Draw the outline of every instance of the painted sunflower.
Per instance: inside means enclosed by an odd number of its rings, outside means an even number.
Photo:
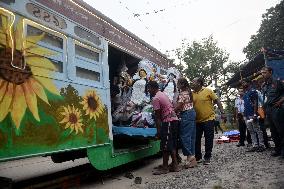
[[[0,7],[1,24],[0,31],[0,108],[0,122],[4,120],[10,111],[13,122],[18,130],[27,108],[30,110],[34,118],[38,121],[40,121],[39,112],[38,114],[37,97],[38,97],[48,104],[49,104],[45,90],[57,95],[60,95],[58,90],[51,80],[47,78],[34,75],[33,73],[43,74],[47,74],[51,71],[48,69],[43,69],[36,65],[44,63],[46,68],[55,69],[53,64],[46,58],[43,56],[50,56],[52,52],[38,46],[37,42],[41,40],[45,35],[23,37],[23,31],[24,19],[20,19],[14,31],[13,27],[15,19],[14,14]],[[39,52],[40,56],[28,54],[33,50]]]
[[[64,117],[62,121],[61,121],[58,123],[65,124],[65,129],[71,128],[70,133],[74,131],[74,129],[77,135],[78,131],[79,131],[83,133],[82,125],[83,126],[81,117],[81,113],[78,109],[73,106],[72,107],[68,105],[67,107],[62,107],[64,108],[64,112],[61,112],[61,113]]]
[[[94,118],[95,120],[102,114],[104,109],[100,99],[96,92],[92,90],[93,91],[89,90],[91,91],[87,91],[87,92],[83,98],[83,101],[80,103],[83,105],[83,109],[86,111],[86,115],[89,115],[91,119]]]

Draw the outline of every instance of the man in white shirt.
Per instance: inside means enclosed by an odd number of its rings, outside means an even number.
[[[235,103],[235,121],[236,119],[238,124],[240,135],[240,140],[238,144],[237,143],[237,147],[244,146],[245,146],[245,139],[247,139],[248,144],[250,144],[252,143],[250,134],[247,130],[247,127],[243,117],[244,109],[244,102],[243,97],[244,93],[243,89],[240,88],[238,94],[240,95],[236,98]]]

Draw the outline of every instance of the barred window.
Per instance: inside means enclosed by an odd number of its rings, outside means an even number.
[[[101,51],[91,46],[87,45],[84,44],[78,41],[74,40],[75,56],[74,62],[75,70],[75,77],[81,79],[79,80],[86,84],[91,84],[95,83],[93,82],[94,80],[97,84],[101,82],[102,66],[101,61]]]
[[[66,62],[66,58],[64,47],[65,40],[61,34],[57,33],[40,26],[34,25],[28,23],[26,26],[26,39],[27,39],[26,43],[33,46],[33,48],[29,48],[27,51],[27,55],[29,56],[40,57],[44,57],[50,61],[53,65],[53,68],[50,68],[50,66],[47,66],[45,61],[31,62],[31,66],[35,66],[40,67],[44,69],[48,69],[54,72],[61,73],[65,72],[64,71],[64,62]],[[34,40],[33,36],[34,38],[39,37],[37,40]],[[38,36],[44,36],[41,38]]]

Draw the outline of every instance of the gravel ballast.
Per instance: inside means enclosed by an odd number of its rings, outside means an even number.
[[[273,149],[268,149],[263,152],[246,152],[247,148],[245,147],[236,147],[236,143],[226,143],[222,144],[214,144],[213,155],[212,160],[210,165],[198,164],[198,167],[191,169],[184,169],[180,172],[176,173],[170,173],[165,175],[153,176],[150,182],[147,183],[146,187],[150,189],[169,189],[202,188],[256,188],[258,189],[263,188],[276,189],[284,188],[284,159],[280,159],[279,157],[271,157],[270,154]]]

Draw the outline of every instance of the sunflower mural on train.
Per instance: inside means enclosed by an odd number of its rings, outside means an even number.
[[[55,55],[54,52],[37,44],[47,35],[43,31],[41,35],[24,36],[25,18],[20,17],[16,19],[14,14],[0,7],[1,24],[0,31],[0,159],[12,157],[18,157],[33,154],[39,154],[49,152],[53,152],[64,149],[74,149],[109,142],[108,133],[108,121],[107,108],[102,102],[95,88],[83,87],[62,81],[60,82],[52,79],[53,71],[57,69],[48,57]]]

